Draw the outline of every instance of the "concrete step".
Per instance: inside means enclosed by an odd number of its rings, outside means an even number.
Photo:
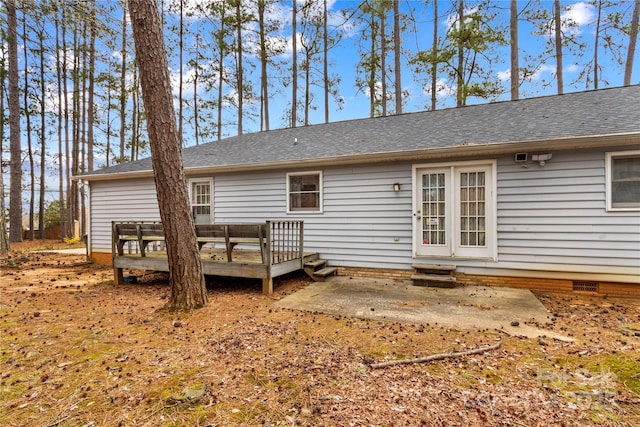
[[[435,287],[448,288],[452,288],[456,286],[456,279],[454,276],[438,274],[415,274],[411,276],[411,280],[413,281],[413,285],[418,286]]]
[[[418,264],[412,264],[412,268],[413,268],[418,272],[422,271],[437,272],[441,274],[449,274],[449,272],[456,271],[456,265],[436,264],[422,264],[416,263]]]

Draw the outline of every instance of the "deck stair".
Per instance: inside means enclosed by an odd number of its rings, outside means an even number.
[[[311,260],[304,263],[304,271],[315,281],[325,281],[329,277],[333,275],[337,274],[337,267],[327,267],[327,261],[322,259],[317,258],[312,260]]]
[[[454,274],[457,267],[453,265],[435,264],[413,264],[412,266],[415,272],[411,277],[414,286],[419,286],[448,288],[452,288],[456,287],[456,278]]]

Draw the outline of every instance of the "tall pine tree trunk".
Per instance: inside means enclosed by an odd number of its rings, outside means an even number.
[[[456,94],[456,106],[459,107],[465,105],[466,97],[464,85],[464,47],[462,41],[460,40],[457,47],[457,70],[456,74],[457,80],[456,84],[457,88]],[[459,0],[457,14],[458,12],[458,24],[461,31],[465,24],[464,19],[464,0]]]
[[[60,22],[56,15],[55,23],[56,49],[56,65],[57,87],[57,126],[58,148],[58,172],[59,178],[58,182],[60,214],[61,236],[62,239],[66,234],[66,220],[65,207],[66,207],[64,191],[64,177],[65,171],[63,163],[63,105],[62,100],[63,96],[62,67],[60,41]]]
[[[123,4],[123,12],[121,32],[122,30],[121,38],[121,58],[120,81],[120,93],[119,97],[120,105],[120,145],[119,162],[123,163],[125,159],[125,149],[126,127],[126,105],[127,101],[126,84],[126,57],[127,49],[126,44],[127,30],[126,32],[127,24],[126,26],[127,19],[126,0],[122,0]]]
[[[556,66],[557,92],[559,94],[563,94],[564,90],[563,77],[563,63],[562,40],[561,17],[560,0],[554,0],[554,5],[553,3],[554,11],[555,46]]]
[[[44,33],[44,27],[38,31],[39,49],[39,63],[40,85],[40,126],[41,130],[40,137],[40,172],[39,183],[40,187],[38,208],[39,214],[38,220],[39,238],[46,239],[44,214],[45,212],[45,201],[46,181],[45,183],[46,151],[46,101],[45,66]]]
[[[89,63],[88,78],[89,85],[88,89],[87,112],[88,131],[87,132],[87,168],[88,172],[92,172],[94,169],[94,134],[93,132],[94,116],[95,64],[95,44],[97,35],[96,22],[96,7],[95,0],[91,0],[90,36],[89,51]]]
[[[602,6],[602,0],[597,0],[597,15],[596,24],[594,45],[593,68],[593,77],[594,89],[598,89],[599,81],[598,73],[599,61],[598,54],[601,24]]]
[[[436,110],[437,106],[437,73],[438,63],[434,58],[431,65],[431,110]],[[438,27],[439,23],[438,14],[438,0],[433,0],[433,13],[434,17],[433,30],[433,34],[432,53],[434,57],[438,55]]]
[[[381,50],[380,63],[381,93],[382,91],[381,97],[382,117],[387,116],[387,89],[386,66],[387,47],[386,34],[386,9],[384,4],[379,5],[380,31]]]
[[[5,0],[7,14],[8,36],[8,74],[9,86],[8,91],[10,155],[10,234],[9,238],[11,242],[19,242],[23,241],[22,228],[22,160],[20,126],[20,101],[18,63],[18,39],[16,6],[14,0]]]
[[[29,81],[29,72],[24,72],[23,104],[26,130],[30,176],[29,177],[29,226],[28,239],[32,241],[35,239],[35,166],[32,141],[31,110],[29,103],[30,88]],[[23,45],[24,69],[29,70],[28,53],[27,32],[26,15],[23,14],[23,40],[25,41]]]
[[[631,83],[631,79],[635,54],[637,37],[638,37],[638,32],[640,9],[640,0],[635,0],[635,3],[632,18],[630,29],[629,40],[626,62],[625,62],[624,85],[628,87]]]
[[[298,81],[297,60],[297,13],[296,0],[292,0],[292,91],[291,114],[291,127],[297,127],[297,85]]]
[[[260,92],[261,107],[260,128],[262,130],[270,130],[269,115],[268,75],[267,70],[268,61],[266,43],[265,24],[265,0],[258,0],[258,12],[259,34],[261,71],[260,84],[261,89]]]
[[[189,201],[185,176],[182,163],[181,146],[177,131],[168,64],[158,8],[155,0],[129,0],[130,12],[135,43],[136,59],[140,72],[143,99],[147,116],[147,126],[160,213],[164,230],[170,274],[171,296],[167,306],[171,309],[192,309],[204,306],[207,302],[207,294]]]
[[[237,64],[237,80],[238,102],[237,132],[239,136],[243,134],[243,110],[244,80],[243,57],[243,51],[242,30],[243,22],[241,0],[236,0],[236,20]]]
[[[519,100],[519,56],[518,33],[518,5],[517,0],[511,0],[510,3],[510,71],[511,69],[510,78],[511,100]]]
[[[9,249],[9,240],[7,239],[5,215],[0,215],[0,254],[6,253]],[[0,84],[0,111],[3,111],[0,121],[0,135],[4,136],[4,107],[5,109],[4,100],[5,96],[4,91],[4,84]],[[5,212],[5,197],[3,172],[4,172],[3,168],[0,164],[0,212]],[[2,157],[2,145],[0,142],[0,160]],[[4,57],[2,57],[2,64],[4,67]]]
[[[327,0],[323,0],[323,75],[324,97],[324,113],[325,123],[328,123],[330,118],[329,105],[329,82],[328,59],[328,11]]]
[[[393,0],[394,16],[394,37],[393,35],[394,43],[394,52],[395,98],[396,114],[402,114],[402,90],[401,67],[401,44],[400,23],[399,4],[399,0]]]

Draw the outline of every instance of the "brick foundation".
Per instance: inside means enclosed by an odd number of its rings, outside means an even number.
[[[560,293],[577,293],[601,296],[623,297],[640,298],[640,285],[629,283],[597,282],[597,292],[573,291],[574,284],[572,280],[564,279],[533,278],[502,276],[484,276],[455,273],[458,283],[467,285],[486,286],[498,286],[529,289],[536,291]],[[393,280],[410,280],[410,276],[414,274],[414,270],[368,268],[360,267],[338,267],[338,275],[356,277],[370,277]],[[91,257],[95,263],[112,266],[112,253],[92,252]]]
[[[455,273],[458,283],[467,285],[484,286],[498,286],[528,289],[536,291],[559,293],[577,293],[600,296],[625,297],[640,298],[640,285],[629,283],[597,282],[597,292],[574,291],[574,285],[573,280],[565,279],[556,279],[528,277],[494,276],[466,275],[461,273]],[[351,267],[339,267],[338,272],[339,276],[368,277],[402,280],[410,280],[410,276],[414,274],[413,270],[401,270]]]
[[[91,259],[97,264],[112,266],[112,255],[109,251],[109,253],[99,252],[92,252],[90,256]]]

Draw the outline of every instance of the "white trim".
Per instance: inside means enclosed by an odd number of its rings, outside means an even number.
[[[467,161],[444,163],[431,163],[413,164],[412,169],[412,209],[414,221],[412,227],[412,250],[414,258],[433,257],[455,259],[473,259],[493,261],[497,261],[497,162],[494,158],[489,160]],[[486,250],[482,253],[477,253],[477,258],[471,251],[464,249],[460,250],[459,238],[457,231],[460,225],[455,222],[459,220],[458,196],[456,198],[457,180],[457,172],[461,169],[469,169],[475,167],[485,167],[489,169],[485,182],[486,188],[486,203],[485,207],[486,217],[485,229],[486,233]],[[447,232],[447,244],[440,247],[430,247],[428,254],[420,250],[420,240],[418,236],[418,219],[422,216],[419,212],[418,201],[421,197],[421,187],[418,175],[427,169],[435,172],[444,171],[446,175],[447,195],[448,201],[445,215],[448,219]]]
[[[606,195],[606,210],[610,212],[619,212],[640,211],[640,206],[636,207],[622,208],[612,206],[612,190],[611,175],[613,171],[612,168],[612,160],[617,157],[632,156],[640,156],[640,150],[630,150],[632,151],[627,151],[605,152],[605,165]]]
[[[286,173],[286,214],[316,214],[323,213],[323,201],[324,197],[323,182],[323,172],[320,170],[315,170],[311,171],[291,172]],[[319,204],[318,209],[314,210],[296,209],[291,209],[290,202],[290,177],[295,176],[308,176],[311,175],[317,175],[319,188],[318,189]]]
[[[194,208],[192,189],[194,184],[200,183],[204,183],[209,184],[210,192],[210,210],[209,219],[208,223],[213,223],[214,213],[214,193],[213,178],[193,178],[188,180],[188,186],[189,200],[191,213],[193,216],[193,206]]]

